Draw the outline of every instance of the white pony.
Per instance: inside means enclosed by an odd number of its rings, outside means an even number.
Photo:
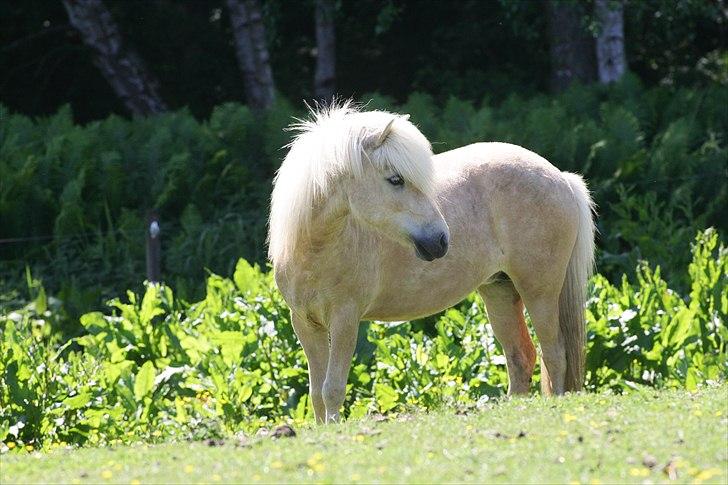
[[[591,198],[580,176],[560,171],[543,158],[519,146],[501,143],[478,143],[433,156],[429,142],[407,117],[381,111],[361,112],[348,102],[313,112],[312,119],[292,126],[299,131],[276,177],[270,217],[269,256],[273,264],[276,282],[291,310],[292,323],[308,359],[311,398],[318,422],[338,421],[361,320],[407,320],[429,315],[456,304],[476,288],[482,294],[494,333],[504,350],[509,378],[509,394],[528,393],[537,354],[524,321],[524,304],[528,311],[541,346],[542,392],[547,395],[579,390],[583,384],[585,335],[584,308],[586,285],[593,267],[594,229]]]

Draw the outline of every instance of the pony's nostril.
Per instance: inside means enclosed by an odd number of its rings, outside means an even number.
[[[448,245],[448,239],[447,235],[448,234],[442,233],[439,240],[440,246],[443,249],[447,249]]]

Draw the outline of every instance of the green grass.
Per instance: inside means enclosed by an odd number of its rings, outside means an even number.
[[[676,481],[724,483],[728,480],[728,384],[696,392],[644,390],[623,396],[588,394],[549,399],[534,397],[490,402],[483,408],[456,413],[449,408],[438,412],[400,415],[384,422],[370,419],[320,427],[311,426],[300,429],[296,438],[249,437],[240,442],[231,439],[216,447],[206,443],[175,443],[104,448],[62,449],[46,453],[8,453],[1,457],[0,483],[35,482],[95,483],[178,482],[190,483],[231,482],[547,482],[668,482],[670,469]]]

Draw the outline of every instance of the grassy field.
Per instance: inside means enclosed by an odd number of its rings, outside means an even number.
[[[273,439],[266,435],[222,442],[184,443],[72,450],[61,449],[47,453],[9,453],[0,457],[0,483],[56,482],[71,483],[120,483],[339,482],[550,482],[577,483],[652,482],[727,483],[728,477],[728,385],[691,393],[680,391],[643,391],[624,396],[589,394],[553,399],[535,397],[489,402],[484,408],[456,413],[452,410],[349,422],[338,425],[300,428],[296,437]]]

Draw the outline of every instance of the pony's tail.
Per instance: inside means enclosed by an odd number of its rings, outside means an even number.
[[[594,236],[595,228],[593,219],[594,205],[585,182],[579,175],[568,173],[563,173],[575,197],[579,213],[579,226],[576,241],[569,262],[564,283],[560,294],[559,305],[559,325],[564,340],[566,353],[566,362],[565,391],[578,391],[582,388],[585,376],[585,359],[586,337],[585,308],[588,281],[593,272],[594,264]]]

